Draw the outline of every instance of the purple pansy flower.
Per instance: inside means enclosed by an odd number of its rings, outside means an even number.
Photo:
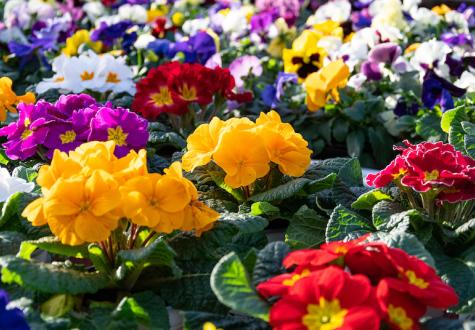
[[[256,56],[250,55],[245,55],[235,59],[229,66],[230,71],[235,80],[237,88],[241,88],[244,86],[244,82],[242,78],[246,77],[250,74],[253,74],[255,76],[259,76],[262,74],[263,70],[261,62]]]
[[[148,122],[134,113],[122,108],[113,109],[108,107],[101,107],[91,122],[91,130],[88,141],[105,141],[112,140],[116,142],[115,155],[118,157],[122,157],[128,154],[131,149],[138,151],[146,146],[149,134],[147,130]]]
[[[180,52],[184,54],[186,63],[196,63],[205,64],[210,57],[215,54],[217,50],[216,46],[215,41],[208,33],[201,31],[191,37],[187,40],[175,43],[169,48],[168,55],[171,58]]]
[[[105,22],[101,22],[100,26],[95,30],[91,33],[91,41],[100,41],[104,43],[108,47],[112,47],[116,40],[123,37],[128,29],[133,25],[131,21],[122,21],[115,24],[109,25]]]
[[[287,83],[297,83],[298,79],[298,75],[291,73],[279,72],[278,76],[274,84],[275,85],[267,85],[264,89],[261,95],[264,104],[268,106],[273,108],[278,107],[278,103],[280,102],[281,98],[284,93],[284,88]]]
[[[3,290],[0,290],[0,329],[21,330],[28,330],[30,329],[25,319],[23,312],[18,308],[6,308],[9,302],[9,298],[7,292]]]
[[[470,34],[466,33],[460,33],[446,32],[441,35],[441,40],[445,42],[447,45],[452,46],[462,46],[466,45],[469,46],[473,46],[473,38]]]
[[[368,60],[361,64],[361,71],[368,79],[373,80],[380,80],[383,78],[382,67],[384,65],[393,65],[400,56],[402,52],[401,48],[397,44],[391,43],[383,43],[376,46],[369,52],[368,56]]]
[[[436,104],[440,105],[441,109],[445,111],[450,109],[454,107],[453,96],[460,97],[464,95],[466,91],[465,90],[454,85],[448,81],[442,78],[437,75],[432,71],[428,71],[424,78],[422,89],[422,101],[425,106],[432,109]]]

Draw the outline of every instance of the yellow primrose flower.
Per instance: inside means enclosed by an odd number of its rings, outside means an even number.
[[[83,29],[77,31],[71,36],[66,40],[66,44],[62,51],[62,53],[69,57],[77,55],[80,47],[85,44],[96,53],[100,52],[102,48],[102,42],[99,41],[95,42],[91,41],[90,36],[90,31]]]
[[[270,55],[277,58],[281,58],[283,51],[286,47],[289,40],[293,40],[296,35],[296,27],[289,27],[286,21],[282,18],[278,18],[274,23],[274,25],[277,29],[278,33],[276,37],[270,41],[267,51]]]
[[[205,322],[203,325],[203,330],[222,330],[224,329],[218,328],[211,322]]]
[[[183,168],[187,171],[192,171],[197,167],[208,164],[211,160],[217,145],[221,130],[224,126],[224,122],[217,117],[214,117],[209,124],[201,124],[187,139],[187,152],[183,155],[182,160]]]
[[[261,113],[260,117],[256,120],[256,124],[260,125],[259,135],[262,137],[270,159],[274,163],[278,165],[280,171],[284,174],[296,177],[303,175],[310,164],[312,151],[307,148],[308,144],[300,134],[296,133],[291,125],[286,123],[282,123],[279,115],[276,111],[272,111],[267,114]]]
[[[313,31],[317,34],[318,38],[319,39],[323,37],[328,36],[336,37],[342,40],[344,32],[342,27],[341,27],[339,23],[331,20],[328,20],[323,22],[319,23],[313,25]]]
[[[178,162],[174,162],[169,168],[164,170],[166,176],[168,176],[182,180],[187,186],[188,192],[191,198],[190,202],[183,210],[184,215],[183,224],[180,230],[190,231],[194,229],[196,236],[200,236],[204,232],[212,228],[215,221],[219,218],[220,214],[212,209],[198,199],[199,197],[197,189],[192,182],[183,177],[181,164]]]
[[[442,4],[440,5],[434,6],[431,10],[435,13],[441,16],[442,16],[452,11],[452,9],[448,6],[446,4]]]
[[[124,186],[120,188],[123,200],[125,201],[123,208],[125,216],[137,225],[151,227],[151,228],[159,226],[161,232],[169,233],[182,226],[184,216],[183,209],[191,202],[191,197],[188,191],[187,186],[182,180],[168,176],[162,175],[155,173],[150,174],[132,179],[126,182]]]
[[[7,111],[17,113],[16,106],[21,102],[28,104],[31,104],[35,102],[35,96],[33,93],[29,92],[23,95],[17,95],[12,89],[12,80],[7,77],[0,77],[0,121],[5,121],[7,116]]]
[[[101,170],[97,170],[89,177],[79,174],[66,179],[60,178],[53,186],[50,190],[44,204],[44,212],[50,228],[54,235],[58,237],[63,244],[73,245],[77,245],[87,242],[98,242],[106,240],[110,235],[111,231],[117,227],[120,216],[116,213],[121,203],[118,184],[111,174]]]
[[[266,175],[270,171],[269,162],[270,160],[263,142],[261,138],[255,130],[245,130],[238,128],[234,128],[225,131],[221,137],[219,144],[213,156],[215,163],[225,171],[226,175],[224,180],[226,184],[233,188],[237,188],[249,185],[258,179]]]
[[[299,76],[299,81],[303,81],[312,73],[317,71],[322,66],[323,60],[326,55],[325,50],[317,46],[319,40],[319,36],[315,31],[305,30],[293,43],[291,49],[284,49],[283,51],[284,71],[290,73],[295,73]]]
[[[304,83],[307,94],[307,106],[310,111],[315,111],[324,106],[329,98],[333,98],[335,102],[339,103],[339,97],[338,88],[343,88],[346,84],[350,74],[350,71],[348,67],[341,59],[337,61],[331,62],[317,72],[310,75]]]

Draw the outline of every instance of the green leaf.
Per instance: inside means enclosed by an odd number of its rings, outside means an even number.
[[[449,136],[449,143],[453,145],[456,149],[462,152],[466,151],[465,150],[464,145],[464,140],[465,132],[463,128],[461,123],[469,119],[466,111],[464,105],[451,110],[454,111],[453,117],[450,123]]]
[[[303,178],[298,178],[290,181],[286,183],[266,191],[255,195],[251,196],[250,200],[255,201],[267,201],[267,202],[279,200],[283,200],[291,197],[297,194],[303,190],[305,186],[311,182],[309,179]]]
[[[109,281],[105,276],[99,273],[90,273],[69,269],[53,264],[41,263],[11,256],[0,257],[1,274],[3,282],[9,284],[17,284],[29,289],[47,293],[58,293],[73,294],[94,293],[108,285]]]
[[[332,128],[333,136],[334,137],[336,141],[341,142],[345,141],[346,136],[347,138],[349,127],[349,122],[345,120],[340,119],[336,119],[334,123]]]
[[[292,249],[314,248],[325,242],[325,231],[327,223],[327,220],[320,216],[315,210],[311,209],[304,205],[295,213],[286,232],[285,241]]]
[[[331,159],[321,160],[317,160],[313,161],[305,176],[312,179],[319,179],[323,177],[327,176],[332,173],[336,173],[339,179],[340,179],[346,184],[350,186],[358,186],[362,185],[362,173],[360,164],[357,158],[332,158]]]
[[[435,260],[437,270],[442,279],[455,289],[459,297],[459,304],[448,310],[457,313],[475,313],[475,253],[473,248],[469,249],[466,253],[456,258],[445,255],[443,249],[439,246],[435,245],[435,243],[431,241],[430,249]]]
[[[346,207],[351,207],[352,203],[356,201],[358,196],[338,177],[335,181],[331,191],[333,200],[334,202],[342,205]]]
[[[5,165],[7,165],[10,161],[10,159],[6,156],[5,151],[5,150],[0,148],[0,164]]]
[[[7,255],[13,255],[17,253],[23,240],[27,239],[26,238],[24,234],[16,232],[10,231],[3,231],[5,232],[0,232],[0,256]]]
[[[17,177],[23,179],[28,182],[31,182],[37,177],[38,173],[37,171],[31,168],[27,167],[21,165],[21,166],[16,167],[12,172],[12,177]]]
[[[131,250],[123,250],[119,251],[117,255],[119,262],[136,266],[141,265],[145,267],[150,266],[166,266],[172,269],[176,269],[176,265],[174,259],[176,254],[173,250],[162,238],[158,238],[151,243],[145,247]]]
[[[54,254],[71,257],[82,258],[87,258],[89,255],[87,245],[74,246],[62,244],[57,238],[52,236],[47,236],[49,237],[44,237],[37,240],[30,240],[24,241],[21,245],[20,250],[18,256],[25,259],[30,259],[32,254],[35,250],[40,249]]]
[[[388,201],[381,201],[375,205],[372,210],[372,220],[373,224],[378,230],[388,222],[391,216],[391,215],[403,212],[405,208],[402,208],[400,204],[394,202]]]
[[[391,196],[382,192],[381,190],[377,189],[376,189],[360,195],[356,201],[352,203],[351,207],[354,209],[363,210],[372,210],[373,206],[379,202],[383,200],[392,200]]]
[[[89,258],[93,264],[96,270],[102,273],[109,274],[111,274],[112,270],[111,266],[110,261],[100,246],[96,244],[90,244],[87,248],[88,250]]]
[[[312,194],[318,192],[328,189],[330,189],[333,185],[337,177],[337,173],[331,173],[326,176],[320,179],[317,179],[310,182],[305,186],[305,190],[308,194]]]
[[[150,291],[146,291],[134,295],[133,297],[135,300],[143,309],[147,314],[149,322],[148,325],[149,328],[155,330],[165,330],[170,329],[168,312],[165,304],[163,300],[157,295]]]
[[[245,200],[244,194],[241,189],[234,189],[226,184],[224,180],[225,174],[224,172],[220,171],[216,171],[208,170],[207,173],[212,179],[216,184],[216,185],[230,194],[238,201],[241,202]]]
[[[235,311],[268,321],[269,317],[268,315],[270,306],[263,300],[259,296],[250,283],[249,278],[244,266],[238,256],[233,252],[221,259],[212,271],[211,278],[211,287],[218,300]]]
[[[458,110],[459,112],[460,107],[458,107],[447,111],[442,114],[441,123],[441,128],[445,133],[449,133],[452,122],[456,116],[457,112]]]
[[[370,144],[372,148],[372,152],[377,165],[386,166],[393,158],[394,153],[392,150],[393,143],[393,139],[382,125],[377,127],[369,127],[367,131]]]
[[[426,320],[422,323],[423,329],[434,330],[462,330],[475,329],[475,321],[470,319],[466,320],[462,319],[452,319],[444,317],[434,318]]]
[[[405,251],[409,254],[417,257],[433,267],[435,267],[435,262],[431,254],[417,238],[417,237],[409,233],[396,231],[395,232],[387,233],[378,232],[372,234],[372,239],[377,240],[381,240],[386,243],[390,247],[403,249]]]
[[[470,157],[475,158],[475,136],[471,135],[466,135],[464,138],[464,145],[466,152]]]
[[[223,213],[220,218],[219,221],[223,223],[228,223],[235,227],[239,229],[240,232],[245,233],[253,233],[258,232],[263,230],[267,227],[268,223],[267,219],[262,217],[251,214],[235,213]]]
[[[256,216],[263,215],[275,215],[279,214],[280,210],[279,208],[275,206],[268,202],[256,202],[251,205],[251,214]]]
[[[350,210],[339,204],[334,210],[331,215],[326,228],[326,240],[327,242],[343,240],[354,239],[368,233],[375,231],[375,229],[369,220]]]
[[[360,156],[365,146],[365,132],[362,130],[357,130],[355,131],[351,131],[346,138],[346,144],[348,152],[349,155],[356,158]]]
[[[463,121],[462,123],[461,121],[461,125],[464,131],[467,135],[470,135],[475,136],[475,124],[467,121]]]
[[[284,259],[290,251],[290,248],[284,242],[278,241],[267,244],[263,249],[258,252],[256,262],[254,269],[252,278],[253,280],[253,285],[258,286],[256,285],[267,280],[272,277],[285,273],[286,273],[286,270],[282,263]]]

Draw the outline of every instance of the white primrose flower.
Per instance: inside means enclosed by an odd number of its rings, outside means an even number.
[[[0,202],[4,202],[12,195],[18,192],[31,192],[34,188],[34,183],[30,182],[26,182],[24,179],[11,176],[7,169],[3,168],[0,168]]]
[[[62,55],[56,58],[53,62],[53,70],[56,74],[52,77],[44,80],[38,84],[36,89],[37,93],[42,93],[50,89],[56,88],[70,91],[74,93],[79,93],[87,89],[102,92],[110,91],[116,93],[127,92],[133,94],[135,91],[135,85],[133,81],[133,72],[131,68],[125,64],[125,57],[116,58],[109,54],[99,55],[90,50],[80,55],[73,57],[69,57]]]
[[[329,20],[341,23],[348,21],[350,17],[351,13],[351,5],[350,1],[346,0],[334,0],[326,3],[318,8],[314,15],[309,17],[306,23],[308,25],[312,25]]]
[[[111,91],[115,93],[127,92],[131,94],[135,93],[135,84],[133,81],[133,73],[131,68],[125,64],[125,57],[114,58],[111,54],[105,54],[100,56],[100,60],[98,64],[98,74],[101,79],[105,79],[104,85],[98,89],[101,92]]]

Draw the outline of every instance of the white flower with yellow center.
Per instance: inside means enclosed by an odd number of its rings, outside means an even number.
[[[100,57],[92,51],[88,51],[77,57],[71,57],[66,63],[64,67],[64,72],[66,80],[70,81],[73,83],[67,87],[74,93],[78,93],[87,89],[94,90],[98,90],[104,86],[106,80],[99,76],[99,66]]]
[[[53,60],[52,69],[55,74],[51,78],[47,78],[37,84],[36,89],[37,94],[41,94],[50,89],[63,89],[70,90],[71,88],[70,84],[70,80],[66,80],[66,75],[64,69],[66,65],[69,58],[63,54],[60,55]]]
[[[127,92],[131,93],[135,93],[135,85],[133,81],[133,73],[131,68],[125,64],[125,57],[114,58],[111,54],[105,54],[100,56],[100,61],[98,64],[99,67],[98,72],[100,78],[105,80],[104,85],[98,89],[101,92],[111,91],[115,93]]]

